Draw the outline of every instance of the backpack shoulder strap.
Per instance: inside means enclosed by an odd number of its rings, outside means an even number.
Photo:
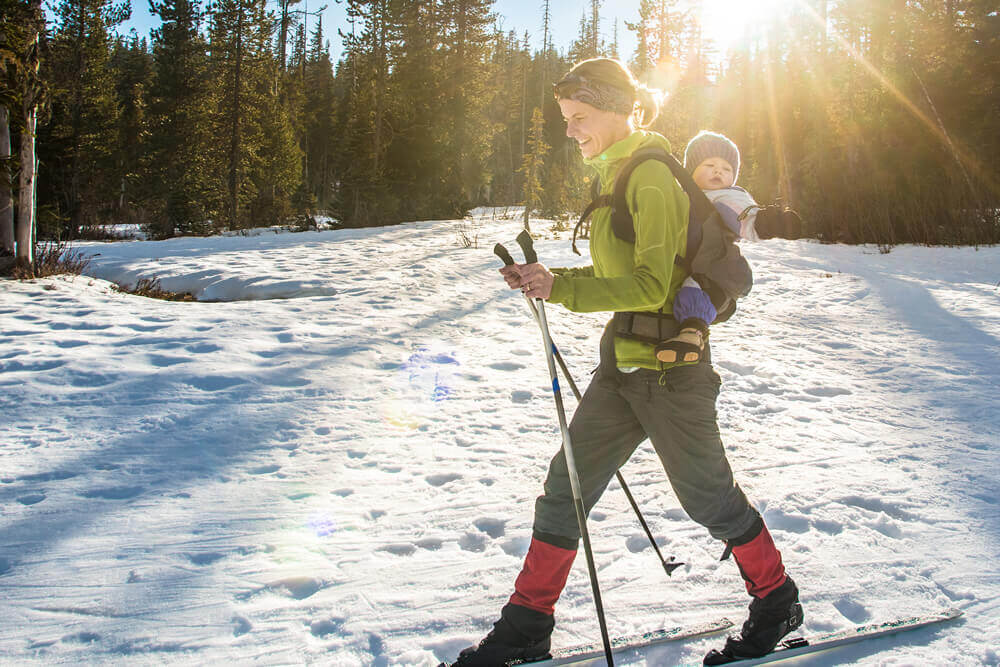
[[[715,210],[714,206],[701,189],[697,186],[688,172],[673,155],[658,147],[652,147],[637,150],[620,171],[616,179],[612,200],[612,222],[614,233],[619,238],[634,244],[635,238],[634,223],[628,209],[626,197],[628,182],[635,168],[645,161],[652,159],[661,162],[667,166],[689,198],[693,214],[691,218],[700,224],[711,216]]]

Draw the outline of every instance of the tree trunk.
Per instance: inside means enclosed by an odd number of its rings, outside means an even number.
[[[6,106],[0,105],[0,160],[4,160],[5,166],[0,172],[0,251],[10,254],[14,254],[14,229],[13,204],[10,179],[7,164],[11,156],[10,150],[9,115]]]
[[[34,261],[34,245],[33,241],[35,221],[34,195],[35,183],[35,133],[37,121],[37,111],[34,104],[26,101],[24,105],[24,127],[21,137],[20,161],[21,167],[19,186],[18,221],[16,241],[16,255],[18,259],[30,266]]]
[[[35,149],[35,135],[37,123],[37,108],[38,84],[36,80],[39,68],[39,55],[38,51],[39,33],[44,23],[41,7],[41,0],[31,0],[29,11],[30,20],[28,25],[25,43],[26,61],[24,85],[22,92],[22,109],[24,124],[21,135],[18,219],[15,241],[15,253],[18,260],[30,267],[34,262],[35,202],[35,170],[36,166]]]
[[[548,60],[548,47],[550,36],[550,0],[544,0],[543,7],[543,41],[541,59],[541,99],[539,107],[544,109],[546,100],[550,94],[548,83],[548,74],[547,70]]]
[[[280,0],[281,11],[279,32],[280,58],[279,68],[282,73],[286,70],[286,62],[287,32],[290,21],[289,6],[289,0]]]
[[[77,18],[77,31],[74,37],[74,70],[72,78],[73,96],[71,111],[71,125],[70,148],[71,160],[69,194],[69,222],[73,238],[77,235],[82,224],[83,207],[82,202],[81,169],[84,158],[81,154],[83,114],[85,95],[83,79],[87,65],[84,60],[85,18],[82,3],[77,2],[75,9],[78,13]]]

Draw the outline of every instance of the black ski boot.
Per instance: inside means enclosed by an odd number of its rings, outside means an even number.
[[[549,659],[550,637],[554,627],[554,617],[546,614],[514,604],[507,604],[502,610],[500,620],[494,624],[494,628],[478,645],[463,650],[451,667],[503,667]]]
[[[742,627],[740,635],[728,637],[725,647],[721,651],[714,649],[705,656],[703,665],[721,665],[738,659],[760,657],[772,651],[783,637],[800,626],[803,621],[803,611],[798,599],[798,590],[792,579],[788,576],[783,584],[763,598],[755,598],[749,606],[749,617]]]

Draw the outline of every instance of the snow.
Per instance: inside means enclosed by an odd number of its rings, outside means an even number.
[[[480,209],[472,220],[419,222],[384,228],[83,245],[94,257],[89,275],[0,284],[0,664],[210,664],[434,665],[482,637],[506,600],[528,544],[534,499],[560,441],[539,333],[519,293],[505,289],[491,247],[499,239],[514,251],[519,219]],[[960,622],[817,654],[799,665],[1000,665],[1000,409],[1000,248],[871,248],[773,240],[743,246],[755,267],[756,287],[732,322],[713,328],[713,354],[723,381],[719,419],[738,481],[763,513],[801,590],[808,632],[823,632],[956,606],[966,612]],[[727,617],[741,622],[747,601],[733,561],[719,562],[723,546],[684,516],[648,443],[622,469],[664,552],[687,563],[667,579],[615,482],[594,510],[590,524],[610,630],[618,635]],[[548,307],[552,335],[581,386],[594,368],[603,314],[582,315]],[[580,557],[557,609],[556,646],[599,641],[585,565]],[[694,663],[721,639],[714,636],[624,656],[621,665]],[[194,292],[199,303],[165,302],[119,293],[110,284],[156,277],[165,289]],[[537,240],[538,255],[551,266],[579,263],[565,236]],[[462,248],[459,228],[473,229],[481,247]]]

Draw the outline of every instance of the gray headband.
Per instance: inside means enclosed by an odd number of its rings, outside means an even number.
[[[571,72],[553,86],[556,99],[570,99],[584,103],[601,110],[613,112],[625,115],[631,115],[634,110],[635,99],[632,91],[625,91],[614,85],[586,78]]]

